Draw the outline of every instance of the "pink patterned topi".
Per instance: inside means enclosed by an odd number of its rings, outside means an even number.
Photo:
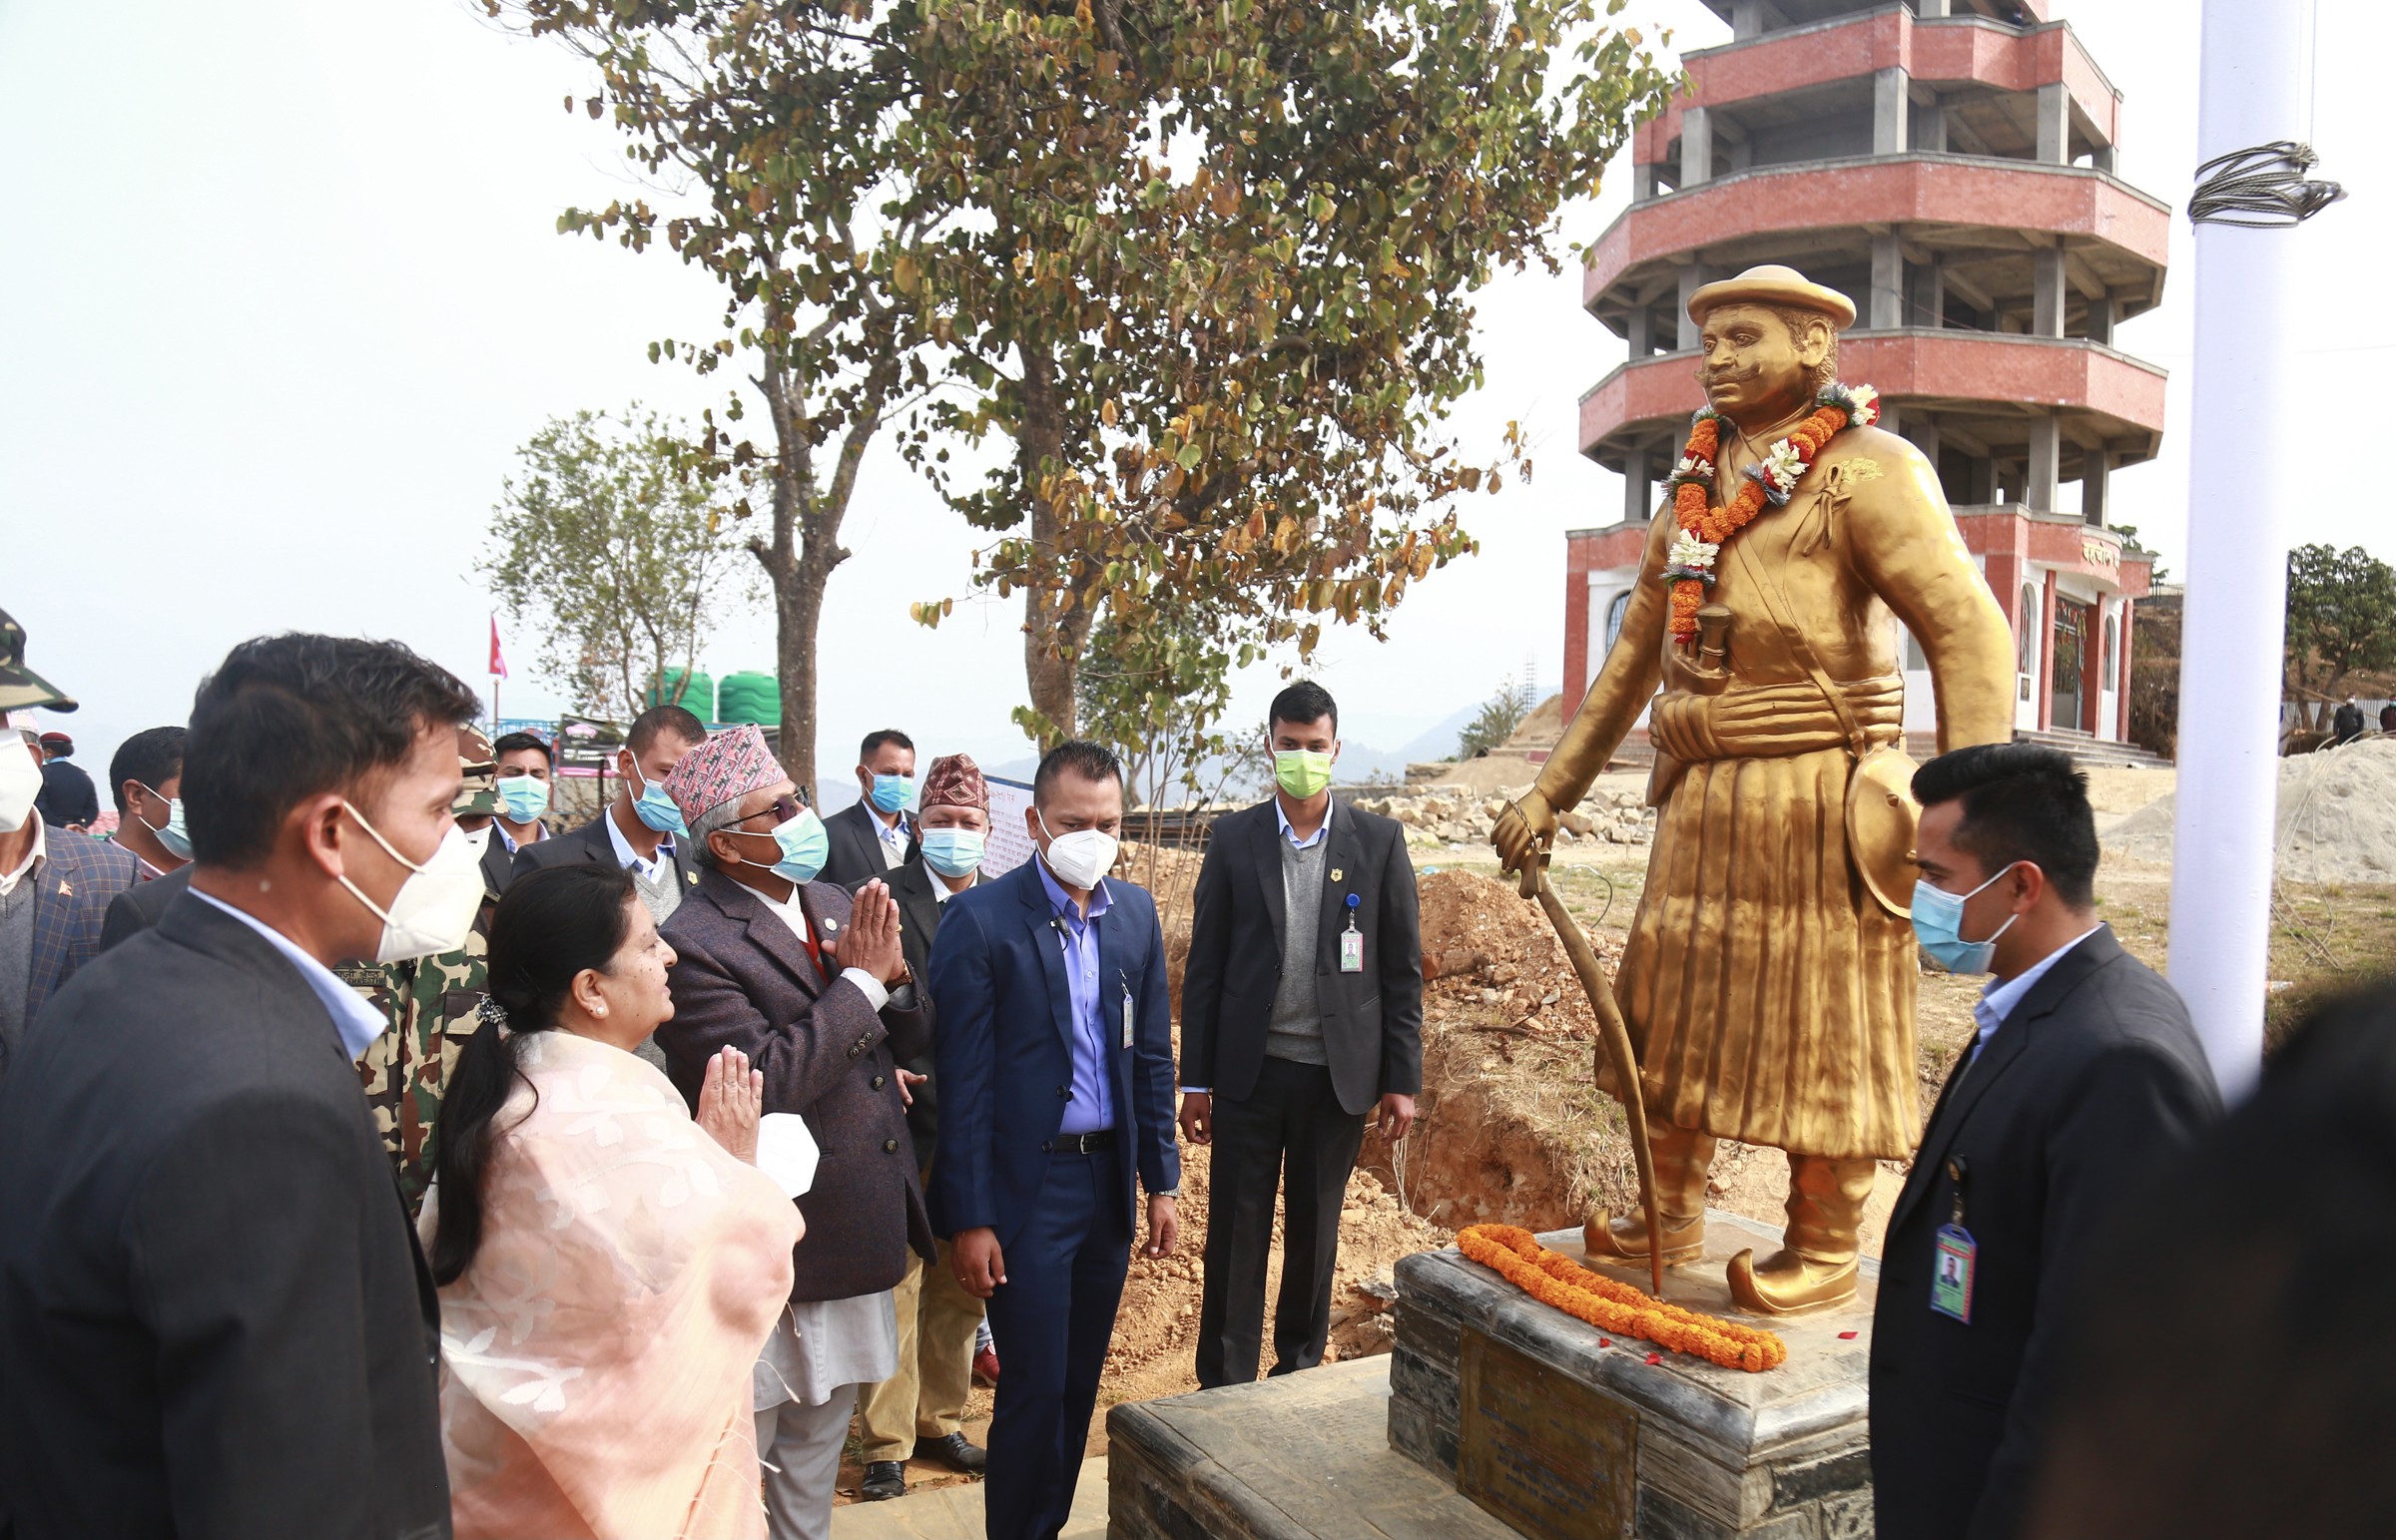
[[[694,825],[703,814],[727,802],[735,801],[760,788],[787,782],[790,777],[768,747],[760,730],[752,725],[723,730],[686,754],[662,783],[681,811],[686,822]]]

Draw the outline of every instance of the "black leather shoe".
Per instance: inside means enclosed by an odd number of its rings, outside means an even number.
[[[905,1495],[906,1487],[903,1462],[894,1461],[875,1461],[866,1463],[861,1491],[862,1500],[874,1501],[898,1498]]]
[[[962,1432],[958,1431],[934,1440],[918,1440],[917,1453],[928,1456],[957,1471],[968,1474],[980,1474],[986,1469],[987,1451],[970,1443]]]

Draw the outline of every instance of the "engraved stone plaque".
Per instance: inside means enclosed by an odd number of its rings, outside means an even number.
[[[1458,1491],[1531,1540],[1629,1540],[1635,1514],[1636,1411],[1469,1326],[1462,1331]]]

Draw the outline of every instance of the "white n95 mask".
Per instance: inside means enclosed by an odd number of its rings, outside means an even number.
[[[374,961],[388,964],[456,950],[463,946],[485,890],[474,847],[453,823],[430,858],[420,865],[401,855],[360,812],[344,800],[343,806],[385,852],[410,870],[387,910],[375,904],[344,874],[337,880],[384,924]]]
[[[5,741],[0,741],[0,833],[13,833],[23,828],[32,816],[43,785],[42,771],[30,746],[12,729],[0,728],[0,734],[6,734]]]

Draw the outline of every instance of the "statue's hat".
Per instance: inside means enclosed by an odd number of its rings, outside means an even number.
[[[1840,331],[1853,324],[1857,311],[1852,299],[1838,291],[1811,281],[1794,268],[1779,263],[1752,266],[1733,277],[1704,284],[1691,293],[1687,308],[1692,319],[1701,323],[1710,310],[1727,302],[1793,306],[1824,313]]]

